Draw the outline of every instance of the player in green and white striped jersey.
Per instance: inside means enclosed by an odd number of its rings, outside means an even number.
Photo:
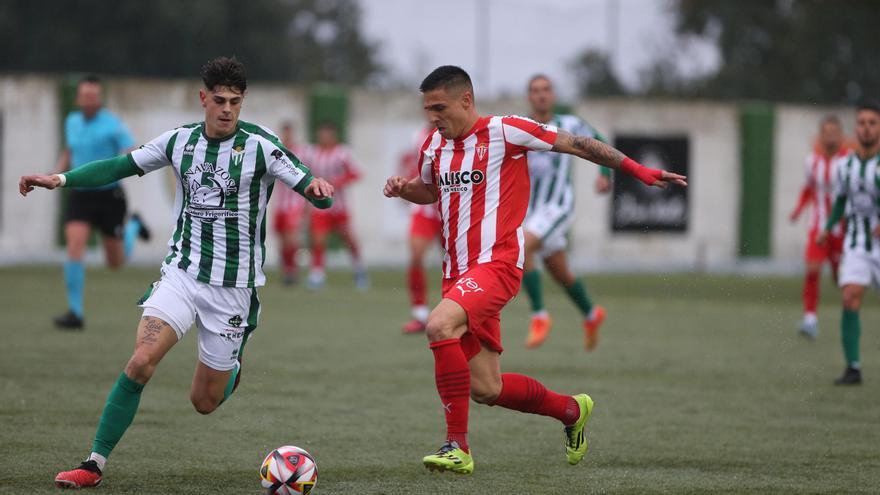
[[[142,299],[143,316],[138,327],[135,350],[106,401],[89,458],[76,469],[59,473],[55,480],[58,487],[95,487],[101,482],[106,460],[136,415],[142,389],[153,374],[158,363],[194,324],[198,327],[199,360],[189,396],[196,410],[204,415],[213,411],[234,391],[240,380],[242,352],[250,334],[256,328],[260,309],[256,289],[266,281],[261,267],[265,258],[266,208],[276,178],[302,195],[318,208],[329,208],[334,188],[323,179],[313,177],[307,168],[266,128],[238,120],[247,84],[243,65],[234,59],[222,57],[208,62],[201,70],[205,86],[199,93],[205,112],[205,121],[173,129],[124,156],[91,163],[64,174],[21,177],[20,190],[24,196],[36,187],[93,187],[134,175],[141,175],[170,165],[179,181],[174,209],[177,215],[176,225],[162,269],[162,277]]]
[[[604,320],[605,312],[601,306],[593,305],[581,280],[575,278],[568,267],[566,252],[569,231],[572,224],[574,209],[574,193],[571,171],[572,156],[549,152],[529,152],[528,157],[531,191],[529,207],[523,226],[525,233],[525,253],[523,284],[531,302],[532,316],[526,347],[533,348],[542,344],[550,331],[552,320],[544,307],[540,271],[536,269],[535,256],[540,256],[553,277],[564,289],[584,316],[585,347],[591,351],[598,342],[598,330]],[[528,86],[528,98],[532,109],[531,118],[539,122],[552,125],[575,135],[588,136],[604,142],[604,138],[588,123],[576,116],[554,113],[555,95],[551,81],[544,74],[531,77]],[[598,192],[603,193],[610,191],[610,169],[600,167],[601,173],[595,186]]]
[[[847,365],[844,374],[834,382],[843,385],[862,383],[859,353],[860,324],[859,311],[867,285],[880,290],[880,105],[873,103],[864,103],[857,108],[856,135],[859,148],[836,162],[835,203],[824,230],[816,240],[820,244],[827,242],[828,234],[841,218],[846,214],[846,229],[843,254],[837,282],[843,290],[843,308],[841,322],[842,344]]]

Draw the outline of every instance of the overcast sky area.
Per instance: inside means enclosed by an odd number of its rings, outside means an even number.
[[[459,65],[469,72],[474,80],[477,93],[492,96],[521,93],[528,78],[535,73],[545,73],[555,80],[558,91],[563,98],[572,98],[576,92],[570,62],[586,49],[614,50],[614,66],[620,78],[629,88],[638,88],[641,69],[665,54],[670,54],[686,74],[700,74],[714,69],[719,62],[716,49],[708,42],[694,42],[681,46],[674,43],[672,16],[668,13],[668,0],[446,0],[430,3],[417,0],[359,0],[363,8],[363,27],[367,38],[380,43],[380,59],[390,71],[392,79],[417,86],[423,77],[436,66],[447,64]]]

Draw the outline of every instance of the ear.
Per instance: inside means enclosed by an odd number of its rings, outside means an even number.
[[[473,105],[473,93],[469,90],[463,90],[461,97],[461,101],[464,108],[468,108]]]
[[[206,108],[207,94],[205,90],[206,89],[200,89],[199,94],[200,101],[203,108]]]

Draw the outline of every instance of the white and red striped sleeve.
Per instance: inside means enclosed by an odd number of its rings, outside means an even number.
[[[558,133],[558,129],[554,126],[540,123],[528,118],[516,116],[506,116],[502,118],[502,125],[505,141],[514,147],[514,150],[518,152],[535,151],[547,151],[551,149],[555,143]]]
[[[435,137],[439,135],[435,131],[428,134],[419,150],[417,167],[422,181],[426,184],[434,184],[433,169],[433,149],[436,149],[433,145]]]

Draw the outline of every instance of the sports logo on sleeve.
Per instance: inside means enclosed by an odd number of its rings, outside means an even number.
[[[269,154],[274,158],[280,162],[281,162],[286,172],[287,172],[300,179],[306,175],[301,169],[297,167],[292,163],[284,152],[279,149],[275,149]]]

